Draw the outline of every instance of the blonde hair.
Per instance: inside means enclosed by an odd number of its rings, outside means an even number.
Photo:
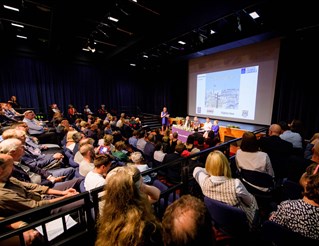
[[[207,157],[205,165],[205,168],[208,173],[209,174],[213,176],[224,176],[230,178],[232,177],[229,161],[225,155],[220,151],[218,150],[214,150],[216,151],[211,152]]]
[[[154,230],[161,228],[158,220],[155,215],[151,205],[146,196],[139,188],[142,181],[140,171],[133,165],[114,168],[108,173],[106,179],[106,184],[104,188],[106,200],[101,215],[98,221],[98,234],[95,246],[113,245],[134,246],[143,245],[143,237],[147,236],[144,231],[145,227],[148,226],[153,225]]]
[[[66,141],[69,142],[74,142],[73,137],[74,134],[78,133],[78,131],[74,130],[70,131],[67,132],[67,137]]]
[[[109,145],[113,143],[113,140],[114,138],[112,134],[105,134],[103,138],[104,140],[104,145],[108,146]]]

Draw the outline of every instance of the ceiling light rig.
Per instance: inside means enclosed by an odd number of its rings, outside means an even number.
[[[107,34],[105,34],[107,33],[102,30],[102,26],[100,24],[99,27],[98,25],[96,29],[101,33],[107,38],[109,38],[109,35]]]
[[[87,46],[87,50],[92,52],[93,54],[96,50],[95,46],[96,44],[96,43],[94,39],[93,35],[91,35],[88,40]]]
[[[148,54],[150,59],[147,61],[156,61],[161,62],[163,57],[168,57],[172,55],[177,55],[177,54],[181,56],[197,52],[198,54],[205,55],[205,52],[199,52],[212,45],[219,44],[221,39],[225,35],[230,35],[229,32],[235,36],[233,27],[235,24],[235,33],[243,33],[243,31],[246,31],[246,17],[250,15],[250,19],[254,21],[261,19],[261,16],[259,16],[256,9],[257,4],[256,6],[249,6],[250,11],[243,9],[230,13],[195,29],[191,31],[175,37],[169,40],[159,44],[142,53],[138,54],[139,58],[143,57],[143,54]],[[137,2],[133,0],[128,0],[130,1],[135,3]],[[241,11],[244,12],[245,16],[241,14]],[[242,37],[237,34],[237,38]]]

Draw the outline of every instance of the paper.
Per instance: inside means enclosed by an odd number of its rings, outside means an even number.
[[[63,228],[62,217],[52,221],[45,224],[48,237],[49,242],[66,231],[63,230]],[[73,226],[78,223],[69,215],[66,215],[65,218],[67,230]],[[35,228],[41,235],[45,235],[43,233],[42,226],[39,226]]]

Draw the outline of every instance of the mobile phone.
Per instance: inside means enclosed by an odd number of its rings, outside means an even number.
[[[99,151],[100,154],[106,154],[108,152],[108,148],[106,147],[101,147]]]

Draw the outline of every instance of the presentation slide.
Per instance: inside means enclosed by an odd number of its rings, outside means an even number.
[[[188,108],[188,114],[192,116],[196,116],[204,118],[208,117],[215,119],[233,122],[248,123],[262,125],[270,125],[272,121],[273,104],[274,100],[280,44],[280,39],[273,39],[220,52],[194,59],[189,61]]]
[[[253,66],[251,67],[246,67],[210,73],[201,74],[197,75],[196,114],[214,115],[216,117],[233,117],[241,119],[255,120],[256,95],[257,91],[258,73],[258,66]]]

